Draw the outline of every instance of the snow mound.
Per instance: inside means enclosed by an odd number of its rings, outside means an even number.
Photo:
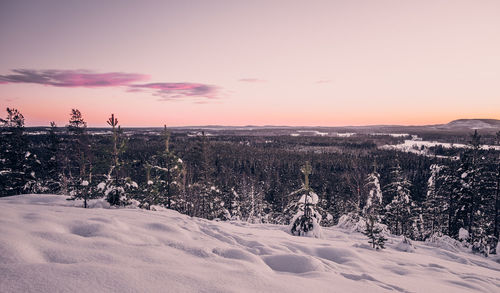
[[[336,227],[340,228],[345,229],[352,232],[361,232],[365,231],[366,227],[366,222],[363,218],[358,215],[352,214],[345,214],[340,217],[336,226]]]
[[[411,244],[417,248],[411,253],[400,251],[398,243],[401,239],[390,235],[386,249],[377,251],[370,248],[364,235],[336,227],[323,228],[323,238],[296,237],[289,234],[284,226],[235,222],[218,222],[189,217],[170,210],[149,211],[135,208],[97,208],[83,209],[80,201],[67,201],[64,196],[46,195],[24,195],[0,199],[0,292],[165,292],[395,292],[498,292],[500,265],[495,258],[485,258],[461,249],[451,251],[442,243],[448,243],[446,238],[436,238],[426,243],[415,241]],[[99,206],[95,200],[93,207]]]
[[[323,271],[323,267],[321,262],[311,257],[304,256],[300,255],[290,254],[284,254],[282,255],[276,255],[268,256],[264,257],[264,261],[269,267],[275,271],[282,272],[287,272],[297,274],[305,273],[315,271]]]
[[[459,240],[468,240],[469,236],[469,232],[465,229],[464,228],[460,228],[459,231]]]
[[[437,233],[435,234],[434,234],[425,241],[426,244],[433,247],[437,247],[443,249],[454,252],[457,252],[466,249],[466,248],[463,243],[452,238],[446,235],[441,235]],[[468,237],[468,232],[467,234],[467,239]]]
[[[415,246],[413,245],[411,240],[405,237],[404,236],[400,243],[398,243],[395,247],[396,250],[407,252],[415,252]]]

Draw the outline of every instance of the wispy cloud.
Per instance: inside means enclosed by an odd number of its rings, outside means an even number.
[[[140,84],[130,85],[128,91],[133,92],[144,90],[153,90],[153,95],[161,97],[162,100],[172,100],[184,98],[189,97],[196,98],[217,99],[218,97],[219,88],[217,86],[197,83],[182,82],[184,83],[156,83]]]
[[[266,80],[259,79],[255,78],[244,78],[237,80],[241,82],[255,83],[266,82]]]
[[[195,98],[207,100],[217,99],[219,96],[219,87],[207,84],[188,82],[174,83],[176,82],[139,83],[150,79],[149,75],[134,73],[111,72],[105,73],[99,73],[89,70],[42,70],[20,69],[13,69],[12,74],[0,75],[0,84],[21,83],[28,83],[59,87],[85,87],[89,88],[104,87],[115,87],[126,86],[127,92],[146,92],[150,93],[154,96],[160,97],[160,100],[177,100],[185,98]]]
[[[0,83],[30,83],[61,87],[87,87],[91,88],[96,87],[109,87],[129,85],[135,82],[149,80],[149,75],[133,73],[112,72],[106,73],[97,73],[87,70],[42,70],[20,69],[12,69],[13,74],[4,75],[0,75]]]

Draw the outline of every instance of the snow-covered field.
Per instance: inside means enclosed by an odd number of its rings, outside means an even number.
[[[470,148],[470,145],[463,144],[459,144],[447,143],[433,141],[413,140],[405,140],[404,142],[399,144],[393,145],[384,145],[379,148],[383,149],[392,150],[397,150],[405,152],[414,153],[420,155],[428,155],[428,148],[433,147],[440,146],[447,149],[452,148]],[[481,148],[487,150],[489,149],[500,150],[500,146],[488,145],[482,145]]]
[[[323,239],[296,237],[288,234],[283,226],[237,222],[215,222],[186,216],[170,210],[152,211],[125,208],[117,209],[74,207],[82,203],[66,201],[64,196],[48,195],[24,195],[0,199],[0,292],[382,292],[386,291],[417,292],[500,292],[500,265],[497,258],[486,258],[472,254],[465,249],[451,245],[414,242],[416,249],[412,252],[400,251],[400,238],[390,236],[385,250],[375,251],[368,246],[366,237],[361,234],[338,228],[323,228]]]

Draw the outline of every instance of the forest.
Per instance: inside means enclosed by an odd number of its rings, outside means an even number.
[[[393,234],[416,240],[425,240],[436,235],[445,235],[468,242],[474,251],[486,255],[496,252],[499,230],[500,151],[483,147],[483,139],[478,131],[466,134],[460,139],[467,142],[467,147],[447,149],[436,147],[434,157],[379,148],[381,142],[394,142],[399,139],[387,136],[372,138],[367,136],[349,137],[270,135],[213,135],[202,131],[173,131],[166,127],[152,131],[123,130],[114,114],[107,121],[109,128],[90,132],[81,111],[72,109],[67,125],[59,126],[52,122],[49,128],[34,132],[25,127],[22,112],[8,107],[6,116],[0,120],[0,197],[31,193],[68,194],[68,200],[82,200],[84,208],[90,199],[105,198],[111,206],[136,206],[144,209],[169,208],[191,216],[221,221],[238,220],[258,223],[289,224],[297,209],[297,191],[304,187],[304,177],[301,170],[306,164],[310,166],[309,187],[319,196],[315,208],[321,216],[321,226],[331,226],[337,224],[342,216],[354,220],[366,218],[384,225]],[[500,145],[500,131],[493,137],[487,137],[488,142]]]

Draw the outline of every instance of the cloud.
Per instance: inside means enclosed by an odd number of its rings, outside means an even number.
[[[215,86],[197,83],[192,83],[185,82],[181,83],[156,83],[140,84],[130,85],[128,91],[133,92],[144,90],[153,90],[153,95],[160,96],[164,100],[173,100],[187,97],[198,98],[217,99],[218,97],[219,88]]]
[[[177,100],[185,98],[195,98],[207,100],[217,99],[219,96],[219,87],[205,84],[188,82],[177,83],[167,82],[149,83],[139,84],[136,82],[143,82],[149,80],[150,76],[145,74],[114,72],[102,73],[98,73],[88,70],[42,70],[20,69],[13,69],[12,74],[0,75],[0,84],[19,83],[28,83],[59,87],[85,87],[89,88],[126,86],[126,91],[134,93],[139,92],[146,92],[150,93],[154,96],[160,97],[160,100]]]
[[[331,80],[319,80],[314,83],[321,84],[334,82]]]
[[[244,78],[237,80],[241,82],[257,83],[262,82],[266,82],[266,80],[259,79],[255,78]]]
[[[0,84],[11,83],[32,83],[60,87],[87,87],[91,88],[96,87],[109,87],[129,85],[134,82],[143,81],[150,79],[148,75],[132,73],[113,72],[105,73],[97,73],[87,70],[41,70],[19,69],[13,69],[14,74],[6,75],[0,75]]]

